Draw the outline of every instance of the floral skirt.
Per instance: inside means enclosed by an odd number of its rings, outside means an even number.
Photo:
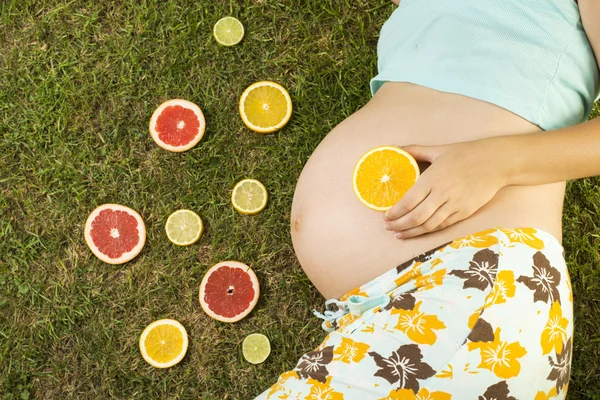
[[[445,399],[468,400],[565,399],[570,373],[573,331],[572,293],[562,245],[551,234],[534,228],[496,228],[462,237],[419,255],[337,300],[328,300],[324,314],[316,312],[328,334],[319,348],[302,356],[294,369],[281,375],[275,384],[256,399],[359,400],[378,399]]]

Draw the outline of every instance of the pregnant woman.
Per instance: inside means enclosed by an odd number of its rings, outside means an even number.
[[[543,0],[403,0],[382,28],[378,46],[378,74],[371,82],[373,97],[364,107],[337,126],[315,150],[299,178],[293,204],[291,227],[295,252],[308,277],[328,300],[323,313],[315,312],[328,333],[321,346],[302,356],[294,369],[284,374],[257,399],[499,399],[564,399],[567,393],[573,342],[572,294],[561,241],[561,217],[566,180],[600,174],[600,119],[586,122],[599,91],[600,81],[594,50],[600,55],[600,0]],[[428,167],[403,199],[385,214],[372,211],[358,201],[352,190],[352,169],[361,155],[373,147],[392,144],[401,146]]]

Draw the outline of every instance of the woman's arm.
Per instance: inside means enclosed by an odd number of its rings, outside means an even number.
[[[500,154],[503,154],[507,185],[534,185],[550,183],[600,175],[600,117],[573,127],[548,132],[491,138],[496,141],[492,148],[497,147]]]
[[[494,137],[439,146],[402,146],[405,150],[418,160],[430,162],[431,166],[424,171],[415,184],[397,204],[385,213],[384,217],[386,229],[395,232],[397,238],[408,238],[445,228],[467,218],[492,199],[501,188],[508,185],[536,185],[600,175],[600,118],[572,127],[549,132]]]
[[[579,0],[579,8],[584,29],[594,51],[598,65],[600,65],[600,0]]]

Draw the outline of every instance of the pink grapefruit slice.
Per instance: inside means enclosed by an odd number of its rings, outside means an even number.
[[[200,286],[199,297],[200,303],[203,309],[210,317],[223,322],[233,323],[240,320],[250,313],[257,303],[259,295],[259,286],[257,277],[251,268],[244,264],[236,261],[226,261],[217,264],[210,268],[204,276]]]
[[[145,244],[146,232],[144,223],[140,215],[135,211],[130,208],[116,204],[105,204],[96,208],[89,216],[85,224],[84,233],[85,240],[88,246],[95,255],[104,262],[111,264],[121,264],[131,260],[139,254]]]
[[[201,139],[204,133],[206,124],[204,116],[200,108],[195,104],[189,101],[181,99],[172,99],[161,104],[152,115],[149,126],[150,133],[154,141],[161,147],[169,151],[176,152],[180,152],[188,150],[196,145]]]

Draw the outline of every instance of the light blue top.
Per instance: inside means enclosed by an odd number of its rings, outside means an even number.
[[[442,91],[460,94],[492,103],[504,108],[547,130],[571,126],[587,120],[600,91],[600,77],[594,54],[583,28],[577,4],[572,0],[402,0],[400,5],[382,27],[378,45],[378,75],[371,80],[371,93],[375,93],[385,81],[410,82]]]

